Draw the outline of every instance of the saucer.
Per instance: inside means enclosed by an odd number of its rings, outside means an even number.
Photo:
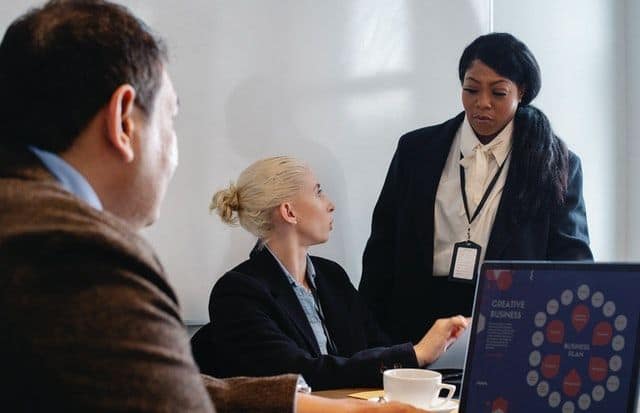
[[[442,398],[438,398],[438,403],[435,404],[439,406],[437,407],[423,407],[430,412],[437,413],[448,413],[455,409],[459,408],[459,404],[457,400],[449,400],[440,406],[439,404],[444,400],[446,399]]]
[[[416,406],[427,410],[433,413],[449,413],[453,410],[458,408],[459,404],[457,400],[450,400],[441,405],[438,404],[445,400],[444,398],[438,398],[438,403],[436,403],[439,407],[428,407]],[[379,397],[372,397],[367,400],[373,402],[379,402]]]

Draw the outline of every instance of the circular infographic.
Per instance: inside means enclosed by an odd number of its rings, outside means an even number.
[[[606,403],[607,395],[616,392],[621,384],[617,374],[625,362],[622,353],[627,341],[625,334],[628,320],[627,315],[616,312],[616,302],[607,298],[605,292],[595,291],[589,284],[582,284],[573,289],[565,289],[556,296],[549,298],[544,306],[537,311],[533,319],[534,329],[529,341],[531,347],[528,356],[529,370],[525,378],[526,383],[537,396],[546,400],[550,408],[556,408],[563,413],[586,411],[595,403]]]

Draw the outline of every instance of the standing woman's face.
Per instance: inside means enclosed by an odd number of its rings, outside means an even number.
[[[481,142],[486,144],[498,134],[514,117],[519,103],[524,92],[512,81],[498,74],[492,69],[481,61],[476,59],[467,70],[464,77],[462,87],[462,102],[469,122]]]

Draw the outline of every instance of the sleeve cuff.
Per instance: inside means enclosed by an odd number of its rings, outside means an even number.
[[[215,408],[218,413],[243,411],[248,412],[294,412],[298,375],[292,374],[260,378],[240,377],[225,379],[218,379],[208,376],[202,376]]]
[[[395,345],[389,348],[387,353],[384,358],[380,368],[381,373],[388,369],[401,368],[419,368],[417,357],[414,350],[412,342],[408,342],[403,344]]]

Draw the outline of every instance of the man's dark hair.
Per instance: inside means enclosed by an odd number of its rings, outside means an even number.
[[[166,46],[143,22],[137,19],[124,7],[100,0],[52,0],[40,8],[33,9],[14,21],[7,30],[0,47],[0,145],[19,147],[31,145],[57,153],[67,149],[95,115],[109,100],[113,93],[120,85],[131,84],[136,90],[136,104],[145,114],[149,114],[162,80],[162,70],[167,58]]]

